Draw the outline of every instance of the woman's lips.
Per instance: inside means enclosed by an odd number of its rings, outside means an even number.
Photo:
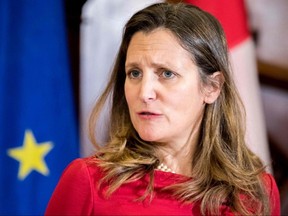
[[[140,118],[143,119],[154,119],[158,118],[162,116],[161,114],[148,111],[142,111],[137,113]]]

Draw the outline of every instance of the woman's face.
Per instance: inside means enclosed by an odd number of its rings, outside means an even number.
[[[126,75],[125,86],[125,95],[128,105],[132,123],[141,138],[146,141],[151,141],[163,143],[169,143],[174,145],[178,143],[186,143],[191,134],[198,129],[204,112],[204,96],[200,88],[200,80],[196,65],[192,61],[191,54],[181,47],[174,35],[168,29],[158,29],[148,33],[138,32],[133,36],[128,48],[125,66]]]

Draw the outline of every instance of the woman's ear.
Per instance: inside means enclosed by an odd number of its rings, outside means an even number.
[[[211,104],[216,101],[216,100],[220,94],[224,81],[224,77],[222,73],[223,72],[216,71],[218,72],[215,72],[211,75],[209,75],[208,82],[204,87],[204,102],[208,104]]]

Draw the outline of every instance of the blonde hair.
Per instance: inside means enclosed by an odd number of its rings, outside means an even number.
[[[192,168],[193,170],[192,179],[183,183],[169,186],[164,190],[169,190],[180,200],[186,202],[201,202],[201,213],[219,214],[219,209],[222,204],[228,205],[232,210],[241,214],[270,214],[269,201],[261,179],[261,174],[264,170],[263,165],[257,156],[248,149],[244,140],[245,130],[245,120],[244,108],[232,78],[227,52],[226,40],[221,26],[217,20],[211,15],[194,6],[181,3],[180,4],[159,3],[150,6],[134,14],[126,24],[121,44],[109,82],[106,88],[93,109],[90,121],[90,137],[93,143],[99,147],[97,155],[100,159],[99,164],[107,174],[102,181],[107,181],[111,184],[107,195],[112,193],[123,184],[150,174],[150,181],[145,196],[153,193],[153,185],[154,171],[160,162],[155,155],[156,145],[141,139],[133,127],[130,118],[124,92],[126,54],[132,36],[138,31],[150,32],[157,28],[169,29],[176,37],[183,48],[190,52],[194,62],[198,67],[202,83],[206,85],[214,85],[213,81],[208,76],[219,70],[224,75],[224,81],[219,98],[212,104],[206,105],[200,133],[200,141],[193,156]],[[107,100],[112,102],[109,129],[109,141],[101,148],[95,137],[95,128],[100,114]]]

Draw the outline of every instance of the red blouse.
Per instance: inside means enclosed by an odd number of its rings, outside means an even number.
[[[171,196],[168,192],[164,192],[160,190],[164,186],[170,185],[178,182],[186,178],[180,175],[161,171],[155,171],[154,187],[155,195],[151,202],[148,197],[143,201],[135,201],[146,191],[145,182],[149,180],[148,176],[142,179],[121,185],[109,198],[104,198],[102,192],[98,188],[98,181],[102,178],[103,173],[99,167],[93,163],[89,163],[89,158],[74,160],[65,170],[53,194],[47,207],[45,215],[200,215],[200,204],[182,204]],[[280,215],[280,206],[279,193],[274,178],[269,174],[265,174],[264,178],[267,183],[272,207],[272,215]],[[220,209],[221,215],[233,215],[229,208],[223,205]]]

